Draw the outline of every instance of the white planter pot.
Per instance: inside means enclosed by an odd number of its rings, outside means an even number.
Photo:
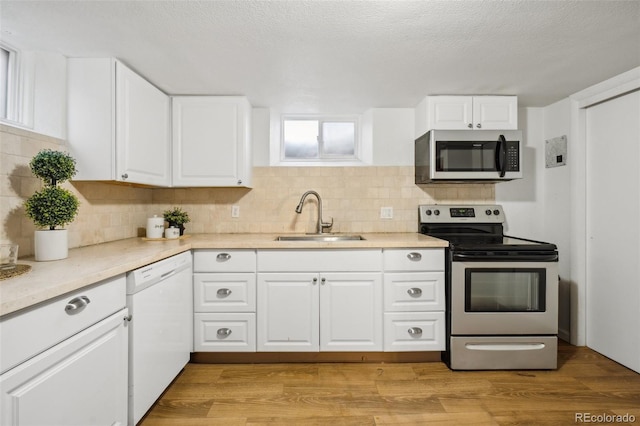
[[[66,229],[61,229],[57,230],[39,230],[35,231],[34,245],[35,251],[35,261],[48,261],[64,259],[68,257],[68,233]]]

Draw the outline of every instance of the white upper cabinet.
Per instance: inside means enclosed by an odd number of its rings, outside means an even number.
[[[427,100],[428,128],[442,130],[467,130],[471,129],[488,130],[517,130],[517,96],[429,96]]]
[[[233,96],[178,96],[172,98],[173,120],[173,186],[194,187],[236,186],[251,187],[250,123],[251,107],[246,98]]]
[[[76,158],[78,171],[75,180],[107,180],[159,186],[171,186],[170,130],[170,108],[169,97],[143,78],[113,58],[73,58],[68,60],[68,140],[72,154]]]

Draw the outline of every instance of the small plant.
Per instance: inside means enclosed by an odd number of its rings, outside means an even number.
[[[167,210],[163,212],[164,219],[168,222],[170,226],[175,225],[182,225],[186,223],[190,222],[190,218],[187,212],[183,211],[180,207],[174,207],[173,209]]]
[[[62,226],[73,221],[77,214],[79,202],[76,196],[67,190],[56,185],[68,180],[76,174],[76,162],[71,156],[63,152],[45,149],[36,154],[30,163],[31,171],[44,182],[44,188],[38,191],[25,201],[25,210],[28,217],[32,219],[37,226],[54,230],[56,226]]]

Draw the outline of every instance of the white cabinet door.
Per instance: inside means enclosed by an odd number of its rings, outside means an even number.
[[[113,58],[70,58],[68,62],[68,142],[72,155],[76,158],[78,172],[74,180],[110,180],[159,186],[170,186],[170,167],[169,97],[143,78]]]
[[[207,96],[181,96],[172,98],[173,110],[173,186],[250,186],[251,172],[250,141],[250,105],[244,97]]]
[[[319,278],[317,273],[259,273],[257,283],[257,351],[283,351],[314,352],[319,350]]]
[[[475,129],[488,130],[517,130],[517,96],[478,96],[473,98],[473,126]]]
[[[382,281],[381,273],[322,273],[320,277],[320,351],[381,351],[383,347]]]
[[[472,117],[473,109],[473,97],[469,96],[434,96],[428,98],[427,106],[429,117],[429,129],[454,129],[467,130],[473,127],[473,121]]]
[[[124,309],[3,374],[0,378],[1,415],[0,423],[4,425],[64,425],[68,426],[107,425],[127,425],[127,361],[128,339],[124,318],[128,311]]]
[[[169,128],[169,97],[138,75],[117,61],[116,64],[116,180],[159,186],[170,186],[170,172],[171,166]]]
[[[472,129],[489,130],[517,130],[517,96],[432,96],[427,98],[427,109],[429,129],[448,130],[468,130]]]

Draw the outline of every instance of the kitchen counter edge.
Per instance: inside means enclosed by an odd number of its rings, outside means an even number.
[[[276,241],[277,234],[197,234],[181,240],[146,241],[141,238],[132,238],[77,248],[69,250],[69,258],[51,262],[36,262],[31,258],[18,259],[18,264],[29,264],[33,268],[28,274],[0,281],[0,317],[11,314],[124,273],[192,249],[334,249],[437,248],[448,247],[448,242],[416,233],[381,233],[363,234],[364,240],[332,242],[297,241]]]

